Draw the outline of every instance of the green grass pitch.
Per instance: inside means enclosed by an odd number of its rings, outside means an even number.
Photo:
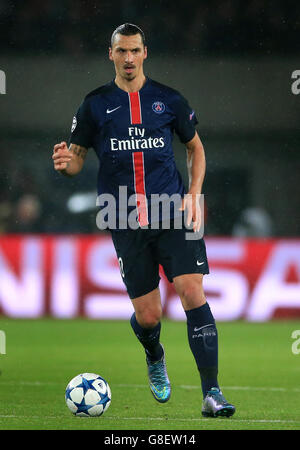
[[[300,429],[300,355],[292,352],[292,331],[300,328],[300,323],[294,321],[259,323],[234,322],[230,323],[218,323],[219,341],[219,381],[225,397],[237,407],[236,413],[232,418],[204,419],[201,415],[202,398],[199,375],[188,345],[185,322],[162,321],[161,339],[165,347],[168,372],[172,385],[171,400],[165,404],[158,404],[151,395],[147,382],[147,373],[144,354],[127,321],[102,321],[82,319],[70,320],[43,319],[31,320],[0,318],[0,326],[6,336],[6,354],[0,355],[0,429],[63,430],[253,430],[283,430]],[[82,418],[73,416],[66,406],[64,396],[66,386],[70,379],[81,372],[96,372],[109,382],[112,392],[112,402],[107,412],[100,418]]]

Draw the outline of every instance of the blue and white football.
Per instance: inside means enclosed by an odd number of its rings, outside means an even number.
[[[68,384],[66,388],[65,395],[66,404],[72,413],[77,416],[88,417],[99,417],[109,408],[111,401],[111,391],[109,386],[105,379],[98,375],[93,373],[83,373],[74,377]]]

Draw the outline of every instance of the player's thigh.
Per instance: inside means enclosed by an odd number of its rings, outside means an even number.
[[[162,314],[162,307],[160,293],[159,288],[157,288],[152,291],[144,295],[131,300],[135,311],[137,321],[142,327],[147,328],[151,328],[157,325],[161,318]]]
[[[112,237],[119,263],[121,275],[130,299],[135,299],[144,296],[157,288],[160,280],[159,273],[159,266],[157,261],[148,242],[148,235],[140,230],[125,230],[112,232]]]
[[[204,242],[203,238],[195,239],[194,233],[186,230],[184,227],[179,229],[175,229],[165,230],[160,234],[156,244],[157,259],[162,266],[169,281],[172,282],[174,278],[183,275],[196,274],[200,275],[209,273],[209,267],[207,259],[205,242]],[[194,279],[198,280],[202,280],[201,276]]]

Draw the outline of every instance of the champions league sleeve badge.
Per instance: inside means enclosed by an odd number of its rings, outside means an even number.
[[[75,129],[77,125],[77,121],[76,116],[74,116],[72,122],[71,131],[72,133]]]

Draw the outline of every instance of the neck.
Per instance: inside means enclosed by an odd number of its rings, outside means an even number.
[[[127,92],[136,92],[140,90],[146,82],[146,78],[144,74],[140,74],[142,75],[137,77],[132,80],[127,80],[123,78],[118,75],[116,75],[115,82],[118,87],[123,90]]]

